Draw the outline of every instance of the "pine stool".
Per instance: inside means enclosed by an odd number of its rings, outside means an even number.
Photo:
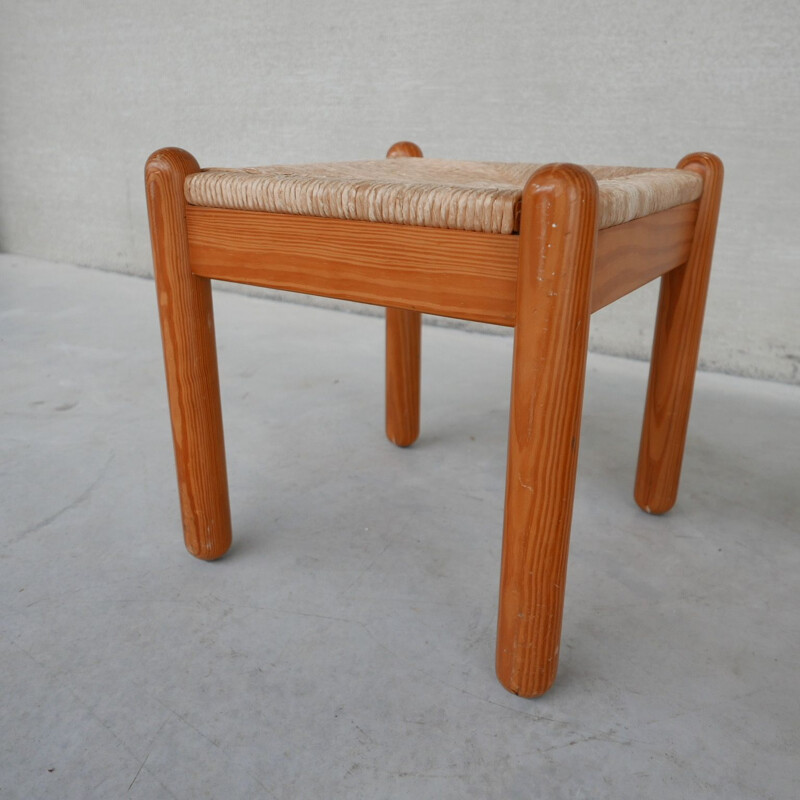
[[[401,141],[380,161],[202,171],[190,153],[172,148],[156,151],[146,163],[146,189],[185,542],[190,553],[205,560],[221,557],[230,545],[231,530],[210,279],[226,280],[386,306],[386,430],[390,441],[409,446],[418,436],[421,320],[422,312],[515,327],[496,667],[501,684],[518,695],[537,696],[551,687],[557,671],[590,314],[661,275],[662,279],[635,489],[636,502],[648,513],[665,513],[676,501],[724,172],[719,158],[703,153],[689,155],[673,170],[423,160],[418,146]]]

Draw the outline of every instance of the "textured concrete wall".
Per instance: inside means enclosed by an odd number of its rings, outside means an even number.
[[[507,160],[567,160],[606,164],[672,165],[687,151],[707,149],[722,155],[728,171],[702,354],[705,367],[800,383],[797,311],[800,306],[800,160],[796,138],[800,122],[800,18],[796,0],[698,2],[523,2],[468,0],[429,2],[258,0],[139,0],[135,4],[94,0],[5,2],[0,29],[0,249],[144,275],[151,271],[141,170],[148,153],[172,143],[190,149],[205,166],[378,157],[398,138],[413,138],[429,156]],[[605,352],[648,357],[656,287],[595,315],[592,346]]]

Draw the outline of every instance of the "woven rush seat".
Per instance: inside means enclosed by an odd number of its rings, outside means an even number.
[[[460,161],[403,157],[381,160],[273,166],[233,169],[211,168],[186,176],[185,199],[191,205],[496,233],[509,234],[518,232],[523,187],[540,164]],[[623,167],[587,166],[599,185],[598,228],[605,229],[698,199],[703,191],[703,177],[688,170]]]

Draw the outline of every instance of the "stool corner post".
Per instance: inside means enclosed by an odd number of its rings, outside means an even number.
[[[681,159],[677,165],[677,169],[686,169],[700,173],[704,178],[705,183],[703,195],[711,193],[718,196],[724,176],[724,166],[720,157],[713,153],[702,151],[689,153]]]
[[[686,263],[662,276],[660,290],[634,492],[634,498],[641,509],[651,514],[664,514],[673,507],[677,499],[696,371],[721,198],[724,170],[721,158],[710,153],[700,152],[686,155],[677,166],[701,175],[703,184],[689,257]]]
[[[153,153],[146,162],[145,177],[155,279],[183,527],[185,544],[191,554],[205,560],[214,560],[226,553],[232,541],[212,300],[210,280],[193,275],[190,262],[184,190],[186,176],[200,170],[197,161],[187,152],[177,148],[164,148]]]
[[[576,474],[588,341],[591,289],[596,248],[598,191],[596,181],[585,169],[568,163],[545,166],[532,175],[524,191],[521,212],[519,257],[504,526],[495,671],[501,683],[512,693],[527,697],[542,695],[554,682],[558,667],[569,541]]]
[[[151,185],[155,184],[161,180],[171,180],[172,182],[183,181],[187,175],[200,171],[199,164],[193,155],[184,149],[175,147],[166,147],[155,150],[148,158],[145,165],[145,179],[149,198]]]
[[[409,309],[387,307],[385,315],[385,429],[387,438],[397,446],[406,447],[414,443],[419,436],[420,418],[421,352],[422,316],[420,312]],[[413,142],[399,141],[392,145],[387,152],[387,158],[407,157],[422,158],[422,149]]]
[[[413,142],[409,141],[399,141],[395,143],[388,149],[386,157],[388,158],[405,157],[422,157],[423,155],[421,148]]]
[[[422,316],[420,312],[387,307],[385,321],[386,330],[385,425],[387,438],[397,446],[406,447],[414,443],[419,436],[420,422],[421,348]]]

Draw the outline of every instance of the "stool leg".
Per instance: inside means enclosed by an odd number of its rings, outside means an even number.
[[[145,174],[155,274],[185,542],[189,553],[209,561],[224,554],[232,541],[210,281],[193,275],[189,263],[183,187],[185,176],[200,169],[195,159],[183,150],[171,148],[155,152],[147,162]]]
[[[414,443],[419,435],[420,405],[421,339],[421,313],[411,310],[386,308],[386,436],[396,445],[405,447]],[[422,157],[422,150],[412,142],[402,141],[394,144],[387,152],[387,158],[406,157]]]
[[[634,495],[638,505],[648,513],[660,514],[670,510],[676,501],[698,357],[702,325],[720,202],[723,173],[722,162],[715,156],[703,153],[686,156],[678,166],[702,174],[704,184],[691,252],[686,264],[662,277]]]
[[[552,684],[557,671],[570,527],[575,483],[588,336],[591,288],[596,242],[597,183],[584,168],[563,164],[543,167],[530,178],[523,195],[510,421],[505,514],[498,625],[496,667],[499,680],[510,692],[527,697],[543,694]]]
[[[419,312],[393,308],[386,308],[386,436],[398,446],[409,446],[417,439],[419,432],[420,408],[421,338],[421,316]]]

